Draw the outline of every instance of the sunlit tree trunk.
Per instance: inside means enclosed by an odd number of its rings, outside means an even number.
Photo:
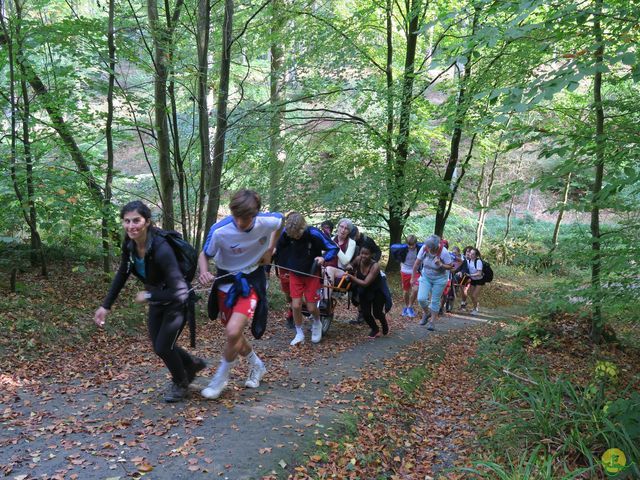
[[[279,183],[282,175],[285,153],[283,149],[282,132],[284,117],[283,107],[281,101],[284,91],[284,74],[283,70],[284,60],[283,29],[285,22],[282,7],[282,0],[272,0],[271,39],[270,103],[271,107],[269,143],[269,203],[271,211],[279,211],[281,207],[279,200],[280,196],[280,187]]]
[[[208,80],[208,56],[210,21],[210,0],[198,0],[198,7],[197,42],[198,64],[198,130],[200,149],[200,178],[196,211],[197,211],[196,219],[197,223],[194,234],[196,250],[199,251],[201,246],[203,212],[207,187],[207,178],[211,164],[211,151],[209,135]]]
[[[415,77],[415,63],[420,21],[420,16],[422,4],[421,0],[408,2],[406,33],[406,51],[403,75],[403,83],[399,117],[397,145],[391,172],[391,184],[387,186],[388,204],[389,217],[387,221],[390,235],[390,243],[399,243],[401,240],[404,223],[408,214],[405,204],[406,183],[405,172],[409,150],[410,124],[413,102],[413,89]]]
[[[560,228],[568,201],[569,194],[571,182],[571,178],[572,174],[570,172],[566,178],[565,189],[564,187],[563,197],[562,201],[559,207],[558,215],[556,221],[552,237],[552,246],[549,253],[552,253],[557,248]]]
[[[228,122],[227,114],[231,60],[231,50],[233,27],[234,4],[232,0],[225,0],[225,7],[223,24],[219,87],[218,92],[216,129],[214,142],[213,163],[208,194],[208,201],[205,228],[206,233],[216,221],[220,203],[220,188],[225,149],[225,141]]]
[[[108,9],[108,29],[107,36],[109,64],[107,99],[107,115],[105,132],[105,136],[107,151],[107,159],[105,185],[101,225],[101,230],[103,253],[103,270],[105,273],[110,272],[111,268],[110,227],[112,223],[110,218],[111,214],[110,209],[112,194],[112,187],[114,160],[113,138],[112,129],[114,109],[113,101],[115,80],[115,57],[116,53],[114,24],[115,8],[115,0],[109,0]]]

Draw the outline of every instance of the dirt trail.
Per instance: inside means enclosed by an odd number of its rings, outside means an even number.
[[[162,370],[140,370],[139,388],[124,385],[121,379],[115,378],[101,384],[94,379],[74,380],[67,387],[56,384],[36,395],[28,390],[20,392],[11,404],[0,404],[3,427],[0,433],[0,471],[9,477],[24,480],[33,478],[100,479],[132,478],[138,472],[149,470],[145,477],[155,479],[255,479],[293,463],[318,435],[332,435],[333,425],[348,399],[332,392],[331,387],[347,377],[358,377],[361,370],[374,367],[415,341],[428,342],[435,336],[484,324],[500,314],[488,312],[478,317],[447,316],[432,333],[412,320],[404,329],[395,328],[388,337],[361,342],[351,349],[333,356],[322,358],[309,366],[301,366],[295,357],[295,349],[283,375],[267,375],[259,389],[249,390],[243,387],[244,378],[235,372],[229,391],[216,401],[205,401],[197,393],[208,381],[200,377],[194,383],[191,398],[182,403],[169,405],[160,400],[159,393],[166,380]],[[288,339],[282,335],[268,339],[261,347],[262,353],[273,349],[289,349]],[[331,328],[354,328],[354,334],[364,335],[364,328],[337,324]],[[322,344],[331,344],[331,333]],[[263,354],[268,369],[269,356]]]

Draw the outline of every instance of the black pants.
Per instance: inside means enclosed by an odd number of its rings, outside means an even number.
[[[185,324],[186,304],[150,305],[147,324],[150,338],[154,352],[161,358],[170,372],[174,382],[178,384],[183,384],[187,383],[187,378],[186,369],[193,368],[193,358],[189,353],[176,345],[177,340]]]
[[[381,293],[378,293],[370,299],[368,294],[361,295],[360,302],[360,307],[365,321],[372,330],[372,333],[376,334],[380,330],[375,321],[377,318],[381,323],[383,332],[389,331],[384,311],[385,299]]]

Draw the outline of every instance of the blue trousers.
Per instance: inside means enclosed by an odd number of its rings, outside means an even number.
[[[420,276],[419,281],[419,285],[417,298],[418,302],[423,309],[426,309],[429,305],[430,311],[438,313],[440,306],[440,302],[442,294],[446,286],[449,277],[445,274],[437,279],[431,279],[427,278],[423,275]],[[429,296],[431,297],[429,304]]]

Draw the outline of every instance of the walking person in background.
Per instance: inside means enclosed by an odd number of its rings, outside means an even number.
[[[416,261],[413,268],[414,274],[418,275],[418,269],[421,269],[417,299],[424,312],[420,325],[427,325],[427,330],[434,330],[434,325],[439,318],[440,300],[448,280],[448,272],[454,268],[452,262],[451,257],[445,246],[441,243],[441,239],[436,235],[430,235],[425,241],[417,256]],[[427,314],[429,308],[431,313]]]
[[[318,344],[322,336],[322,324],[320,320],[320,314],[317,304],[320,298],[319,291],[321,287],[320,267],[335,257],[338,251],[338,246],[315,227],[307,225],[305,218],[299,212],[290,212],[285,219],[285,228],[276,245],[277,264],[281,274],[288,274],[288,283],[296,335],[289,345],[293,346],[304,342],[305,337],[302,325],[302,297],[306,302],[307,308],[313,320],[311,341]],[[314,271],[314,263],[318,271]]]
[[[479,308],[478,302],[480,293],[483,285],[484,285],[483,275],[483,264],[480,251],[476,248],[470,248],[469,255],[467,262],[468,269],[471,280],[469,288],[468,294],[471,299],[472,309],[470,314],[475,316],[479,314],[478,306]]]
[[[191,355],[175,344],[186,322],[187,303],[190,289],[180,268],[173,248],[151,223],[151,210],[142,201],[134,201],[126,204],[121,210],[120,215],[125,233],[120,264],[107,295],[102,304],[95,312],[94,321],[99,327],[103,327],[112,306],[131,273],[144,283],[144,289],[136,295],[135,302],[149,304],[147,323],[149,335],[155,354],[163,360],[173,379],[164,394],[164,401],[169,402],[178,402],[188,394],[188,386],[194,379],[197,373],[206,367],[205,361]]]
[[[376,319],[380,322],[383,336],[389,334],[389,329],[384,310],[387,299],[383,287],[383,282],[380,269],[378,263],[373,260],[373,253],[368,245],[366,245],[361,248],[359,256],[355,258],[351,265],[347,267],[348,273],[346,274],[348,278],[356,287],[358,291],[357,298],[364,317],[364,321],[368,324],[371,330],[368,335],[369,338],[376,338],[380,336],[380,329],[376,323]]]
[[[462,256],[462,262],[456,271],[460,276],[460,291],[461,297],[460,310],[466,311],[467,303],[467,299],[470,287],[471,279],[469,276],[468,262],[471,250],[475,247],[470,246],[466,246],[463,251]]]
[[[218,398],[226,386],[232,369],[239,355],[247,359],[251,370],[245,383],[246,388],[257,388],[266,371],[265,365],[257,355],[243,333],[250,320],[253,336],[259,338],[265,331],[267,314],[266,277],[264,269],[261,265],[271,263],[271,257],[283,226],[283,216],[279,213],[259,213],[261,206],[261,197],[254,191],[245,189],[235,193],[229,204],[231,215],[212,226],[198,261],[200,284],[205,285],[213,281],[208,303],[209,318],[214,320],[219,314],[226,333],[226,342],[222,358],[214,376],[208,385],[201,393],[205,398],[212,399]],[[217,270],[216,278],[209,271],[209,258],[214,260]]]
[[[410,235],[406,237],[406,244],[392,244],[390,248],[390,254],[394,259],[400,263],[401,269],[400,274],[403,293],[404,305],[402,315],[413,319],[416,315],[413,307],[416,300],[418,289],[418,276],[414,274],[414,265],[419,251],[424,244],[417,242],[416,235]]]

